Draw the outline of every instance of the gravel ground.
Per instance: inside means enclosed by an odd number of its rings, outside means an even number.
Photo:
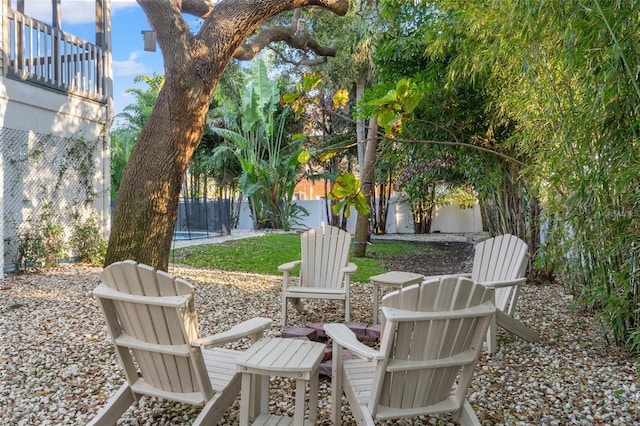
[[[499,350],[494,354],[481,356],[468,397],[483,425],[640,425],[640,393],[639,364],[633,356],[619,349],[609,347],[600,335],[596,321],[586,313],[576,314],[569,308],[572,298],[564,294],[560,285],[522,287],[518,317],[540,334],[541,342],[525,343],[499,330]],[[99,268],[76,265],[62,265],[54,270],[37,274],[7,275],[0,291],[0,425],[52,425],[85,424],[123,383],[123,376],[108,337],[102,316],[90,292],[97,285]],[[196,301],[202,335],[224,330],[228,326],[255,316],[274,318],[274,325],[267,335],[280,336],[280,277],[174,267],[169,271],[196,284]],[[196,408],[144,398],[126,413],[119,424],[134,425],[188,424],[197,416]],[[355,283],[352,292],[353,321],[369,321],[371,316],[371,290],[368,284]],[[307,321],[340,321],[339,313],[332,313],[334,304],[320,301],[308,304],[313,312],[305,318],[291,310],[291,325],[302,325]],[[293,399],[290,395],[290,382],[273,379],[278,397],[272,399],[272,411],[293,413]],[[330,380],[324,377],[320,381],[319,424],[328,424]],[[387,424],[410,425],[454,424],[445,416],[440,419],[424,418]],[[237,424],[238,397],[222,421],[226,425]],[[342,424],[354,424],[346,405]]]

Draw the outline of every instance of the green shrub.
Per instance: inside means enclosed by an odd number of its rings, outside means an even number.
[[[30,268],[38,269],[47,266],[53,266],[63,258],[65,253],[65,244],[63,227],[59,224],[55,223],[44,223],[45,218],[41,217],[38,223],[30,225],[29,229],[24,230],[18,234],[18,260],[16,263],[16,270],[25,272]]]
[[[29,230],[19,232],[18,239],[18,259],[16,263],[16,271],[26,271],[29,267],[38,268],[44,266],[44,260],[46,256],[46,250],[43,242],[43,238],[41,234],[35,230]]]
[[[64,227],[57,223],[47,223],[45,224],[41,224],[41,229],[45,251],[45,264],[48,266],[52,266],[58,263],[62,259],[66,257],[66,248]]]
[[[102,264],[104,260],[107,245],[101,234],[99,221],[96,215],[92,214],[86,220],[82,221],[76,216],[73,232],[70,242],[72,250],[79,258],[81,262],[92,264]]]

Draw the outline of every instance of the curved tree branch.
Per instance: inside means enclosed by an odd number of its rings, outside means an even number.
[[[494,155],[506,161],[517,165],[521,167],[527,167],[526,163],[508,155],[495,150],[468,143],[456,141],[429,140],[419,139],[405,139],[396,137],[390,138],[383,131],[378,131],[377,137],[399,143],[408,143],[423,144],[442,145],[464,147],[476,150]],[[352,118],[334,111],[328,111],[329,114],[333,114],[347,121],[356,122]]]
[[[282,62],[290,64],[296,66],[307,66],[311,67],[327,62],[327,56],[323,56],[314,58],[309,58],[305,55],[299,60],[293,60],[289,58],[282,52],[276,48],[272,46],[267,46],[272,51],[279,57]]]
[[[298,49],[312,52],[320,56],[335,56],[337,49],[337,45],[329,46],[323,46],[309,36],[309,34],[305,31],[296,34],[291,28],[279,26],[266,29],[262,31],[251,40],[239,47],[234,54],[234,58],[241,60],[249,60],[253,58],[265,47],[269,44],[278,41],[284,42],[291,47]]]
[[[182,5],[181,9],[183,13],[189,14],[198,17],[205,19],[213,10],[214,8],[214,2],[207,0],[182,0]]]
[[[262,23],[284,11],[297,9],[308,6],[318,6],[341,16],[347,13],[349,6],[349,0],[221,0],[204,21],[199,34],[205,44],[209,46],[220,45],[220,36],[224,34],[224,47],[232,49],[233,56],[240,59],[251,59],[256,55],[260,48],[264,48],[269,42],[282,41],[289,43],[293,47],[303,46],[321,56],[330,55],[336,48],[322,46],[307,36],[303,36],[303,31],[298,31],[298,27],[274,27],[263,31],[244,46],[245,41]]]
[[[280,41],[285,43],[291,47],[306,52],[310,51],[321,58],[315,59],[304,59],[300,61],[293,61],[284,57],[280,50],[272,49],[286,62],[298,65],[302,64],[307,65],[313,65],[325,62],[327,56],[335,56],[337,49],[337,45],[327,46],[323,46],[315,40],[311,38],[304,25],[304,21],[300,19],[300,9],[295,9],[290,27],[280,26],[264,29],[254,37],[239,47],[234,54],[234,58],[240,60],[251,60],[263,49],[271,43]]]
[[[404,143],[429,144],[438,145],[443,145],[465,147],[487,153],[494,155],[506,161],[517,165],[521,167],[526,167],[527,164],[515,158],[497,151],[468,143],[463,142],[428,140],[411,139],[393,138],[386,137],[383,132],[379,132],[384,138],[395,142]]]
[[[309,6],[319,6],[342,16],[347,12],[349,4],[348,0],[224,0],[215,4],[209,0],[168,0],[160,2],[156,0],[136,0],[144,11],[151,26],[157,32],[159,45],[165,59],[165,70],[183,66],[197,57],[200,64],[206,63],[222,44],[226,48],[231,48],[234,57],[243,60],[252,59],[262,49],[272,42],[282,41],[294,48],[310,51],[319,56],[335,56],[337,46],[324,46],[312,39],[300,24],[298,8]],[[295,10],[292,27],[275,27],[262,31],[252,40],[243,45],[247,37],[263,22],[285,10]],[[200,32],[195,38],[182,15],[183,13],[200,17],[204,19]],[[201,66],[203,79],[207,79],[208,72]],[[209,50],[214,46],[214,51]]]

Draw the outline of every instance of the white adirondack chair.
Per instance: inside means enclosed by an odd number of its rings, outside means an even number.
[[[175,401],[204,406],[194,424],[217,424],[224,412],[240,392],[241,375],[236,373],[235,358],[243,352],[222,348],[204,349],[209,346],[217,346],[249,336],[252,340],[259,339],[272,320],[265,318],[254,318],[237,325],[225,332],[202,338],[198,338],[198,322],[194,304],[194,290],[191,284],[183,280],[174,278],[169,274],[129,260],[112,264],[103,270],[100,275],[102,283],[93,292],[104,314],[109,332],[127,381],[92,421],[90,425],[114,425],[128,407],[144,395],[158,397]]]
[[[496,311],[495,317],[492,321],[487,336],[487,349],[490,354],[496,351],[496,325],[501,327],[529,342],[533,342],[539,339],[537,333],[526,326],[513,316],[516,308],[520,285],[526,282],[525,276],[528,258],[528,247],[526,243],[514,235],[506,234],[485,240],[475,246],[473,266],[471,274],[458,274],[458,276],[470,277],[474,281],[494,291]]]
[[[293,306],[302,314],[303,306],[301,299],[321,299],[340,300],[344,301],[345,321],[350,321],[350,274],[357,270],[357,266],[349,261],[351,241],[351,234],[334,226],[322,226],[315,229],[311,229],[301,234],[301,260],[292,261],[279,266],[278,268],[283,274],[282,309],[282,327],[287,325],[287,300],[291,299]],[[299,285],[292,285],[290,278],[290,271],[300,265]]]
[[[323,329],[333,340],[332,363],[332,422],[341,425],[341,396],[344,391],[357,425],[373,425],[377,421],[443,413],[452,413],[454,419],[464,425],[476,425],[480,424],[466,396],[491,318],[495,311],[490,290],[465,278],[443,277],[407,287],[390,293],[382,299],[382,325],[379,351],[358,341],[354,333],[342,324],[326,324]],[[355,359],[343,360],[343,349],[347,349],[360,357]]]

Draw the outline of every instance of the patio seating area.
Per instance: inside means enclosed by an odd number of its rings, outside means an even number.
[[[0,424],[85,424],[123,384],[124,376],[108,336],[102,315],[91,292],[99,283],[100,268],[75,265],[64,265],[43,274],[7,275],[4,284],[11,289],[0,292]],[[518,316],[540,334],[540,342],[529,343],[498,329],[498,346],[495,355],[481,354],[467,397],[482,424],[590,424],[600,422],[611,424],[633,424],[640,415],[640,383],[634,358],[622,350],[607,349],[596,322],[583,313],[579,322],[569,308],[571,300],[559,286],[523,285],[520,294]],[[281,336],[280,311],[281,277],[235,273],[187,268],[171,268],[170,273],[194,283],[201,335],[216,333],[255,316],[272,318],[274,322],[264,335],[274,337]],[[192,424],[198,409],[185,404],[160,402],[145,398],[122,417],[126,423],[136,418],[138,424]],[[294,310],[290,312],[289,326],[303,326],[308,322],[337,322],[343,320],[343,312],[330,313],[331,301],[310,301],[308,306],[313,315],[304,318]],[[272,389],[282,393],[269,401],[271,413],[293,416],[295,403],[291,390],[295,384],[288,378],[272,378]],[[371,322],[371,284],[352,283],[352,321]],[[317,424],[329,425],[331,380],[320,376]],[[222,424],[239,424],[239,396],[223,416]],[[353,420],[348,404],[343,401],[343,419],[346,425]],[[400,421],[387,424],[432,424],[428,417],[413,423]],[[229,345],[230,349],[245,349],[247,341]]]

